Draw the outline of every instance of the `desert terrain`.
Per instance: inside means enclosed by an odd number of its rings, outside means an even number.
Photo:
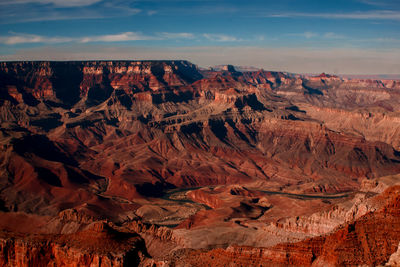
[[[238,70],[229,65],[203,69],[187,61],[42,61],[0,62],[0,266],[339,266],[399,266],[400,259],[400,81],[350,78],[327,74],[307,75],[262,70]]]

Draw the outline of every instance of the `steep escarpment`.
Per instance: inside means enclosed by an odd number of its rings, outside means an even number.
[[[52,101],[70,106],[75,104],[84,98],[87,104],[92,105],[102,102],[108,98],[113,90],[123,90],[129,93],[148,91],[155,91],[169,87],[183,86],[202,78],[196,66],[186,61],[144,61],[118,61],[112,62],[108,61],[82,62],[42,62],[26,62],[4,63],[0,64],[2,85],[2,95],[12,98],[16,101],[21,100],[33,105],[42,100]]]
[[[97,223],[88,226],[87,228],[80,232],[72,234],[58,235],[15,235],[3,232],[0,241],[0,264],[3,266],[46,266],[49,264],[53,264],[57,266],[88,266],[92,265],[107,266],[118,266],[137,265],[146,259],[146,252],[143,240],[135,234],[118,232],[101,223]]]
[[[46,266],[50,264],[61,266],[87,266],[94,264],[101,266],[118,266],[135,265],[146,260],[148,256],[143,239],[134,231],[128,228],[119,226],[105,220],[101,220],[81,210],[68,209],[61,212],[56,216],[44,216],[19,212],[2,212],[0,239],[0,261],[2,266]]]

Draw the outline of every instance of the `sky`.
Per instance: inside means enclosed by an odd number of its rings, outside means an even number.
[[[264,69],[302,73],[362,74],[400,74],[400,0],[273,0],[88,0],[0,0],[0,61],[21,60],[141,60],[185,59],[202,67],[224,64],[259,67]]]

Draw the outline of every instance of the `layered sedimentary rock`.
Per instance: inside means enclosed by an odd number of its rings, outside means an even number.
[[[231,264],[241,266],[245,265],[270,266],[358,266],[362,265],[373,266],[388,264],[395,264],[397,257],[398,241],[400,237],[400,217],[399,209],[400,201],[399,194],[400,186],[395,186],[386,190],[379,198],[384,204],[380,209],[374,212],[370,212],[347,224],[343,224],[330,234],[320,236],[305,240],[300,242],[281,244],[268,248],[257,248],[232,246],[225,249],[217,249],[206,252],[194,251],[188,251],[179,258],[178,262],[185,262],[197,266],[225,266]],[[175,263],[174,259],[170,259]]]
[[[119,266],[136,265],[149,259],[145,246],[144,240],[135,232],[113,226],[104,221],[91,222],[94,220],[79,216],[76,212],[63,212],[57,217],[49,221],[48,218],[34,217],[22,214],[3,214],[3,219],[10,219],[17,225],[9,225],[5,228],[12,231],[6,231],[2,230],[0,240],[0,264],[3,266],[46,266],[50,265],[59,266]],[[42,228],[33,228],[28,224],[38,222]],[[29,220],[20,220],[24,218]]]
[[[381,220],[382,208],[372,198],[397,182],[400,168],[398,104],[400,100],[398,81],[348,79],[326,74],[313,77],[261,70],[241,72],[230,66],[209,70],[201,70],[187,61],[77,61],[73,62],[0,62],[0,209],[5,215],[0,228],[14,234],[4,235],[3,262],[14,262],[26,253],[30,261],[40,264],[40,256],[31,251],[43,250],[57,264],[66,264],[57,255],[70,255],[67,246],[84,252],[67,264],[90,264],[98,261],[122,264],[131,252],[118,240],[110,241],[110,246],[101,251],[63,240],[84,239],[86,226],[106,221],[112,229],[133,242],[131,247],[146,247],[150,255],[135,256],[139,262],[167,264],[168,254],[194,261],[186,253],[188,249],[230,248],[202,254],[194,250],[193,257],[215,254],[228,259],[245,254],[289,255],[290,261],[267,257],[273,263],[303,265],[320,262],[337,263],[328,254],[331,235],[349,236],[349,247],[356,246],[345,226],[357,222],[360,237],[369,235],[365,227],[373,227],[373,223],[361,224],[362,220]],[[348,260],[346,264],[383,264],[395,252],[392,247],[398,236],[393,235],[381,259],[374,251],[357,261]],[[28,232],[8,227],[11,221],[35,215],[39,216]],[[101,230],[97,240],[107,239],[110,235]],[[388,218],[390,224],[390,216],[397,216],[393,207]],[[380,235],[371,235],[372,239],[380,240]],[[375,246],[367,242],[365,249]],[[42,223],[47,229],[40,231]]]
[[[0,248],[1,252],[0,263],[3,266],[46,266],[50,265],[59,266],[90,266],[94,265],[99,266],[133,266],[137,265],[141,262],[145,261],[146,258],[139,249],[144,248],[144,242],[137,248],[138,244],[137,240],[130,238],[117,238],[112,245],[107,236],[98,236],[97,238],[91,233],[82,233],[75,241],[75,236],[63,236],[59,238],[49,235],[45,235],[38,237],[20,236],[14,237],[2,237],[0,241],[1,243]],[[109,247],[100,248],[105,242]],[[120,248],[122,243],[126,248]]]

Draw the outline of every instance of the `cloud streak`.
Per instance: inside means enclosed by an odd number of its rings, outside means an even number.
[[[191,33],[174,33],[166,32],[165,32],[158,33],[159,36],[166,39],[194,39],[195,37],[195,35]]]
[[[210,34],[206,33],[202,36],[211,41],[222,42],[232,42],[239,41],[241,40],[233,36],[222,34]]]
[[[116,34],[104,35],[88,37],[78,38],[75,41],[83,43],[96,42],[116,42],[131,41],[152,40],[158,40],[161,38],[154,36],[146,36],[139,32],[123,32],[125,33]]]
[[[55,36],[53,37],[21,33],[15,33],[11,32],[12,35],[8,36],[0,36],[0,43],[7,45],[27,44],[40,43],[46,44],[69,43],[73,42],[76,43],[109,42],[139,41],[152,40],[157,40],[180,39],[191,39],[195,38],[195,35],[191,33],[176,33],[164,32],[158,33],[151,35],[145,35],[140,32],[125,32],[116,34],[100,35],[96,36],[76,37],[69,37]]]
[[[314,37],[320,36],[317,33],[309,31],[307,31],[302,33],[298,33],[286,34],[289,36],[304,37],[302,38],[310,39]]]
[[[294,18],[298,17],[309,18],[337,19],[345,19],[368,20],[400,20],[400,11],[384,10],[380,10],[376,11],[359,12],[345,13],[295,13],[297,12],[291,13],[286,13],[270,14],[264,15],[264,17],[277,18]]]
[[[50,36],[46,36],[31,34],[9,32],[12,34],[8,36],[0,36],[0,44],[10,45],[40,43],[46,44],[69,43],[81,43],[104,42],[114,42],[139,41],[176,40],[189,39],[204,38],[210,41],[221,42],[234,42],[242,40],[232,36],[221,34],[208,34],[196,35],[192,33],[182,32],[161,32],[150,35],[146,35],[140,32],[125,32],[114,34],[92,36],[76,37]]]
[[[44,43],[52,44],[59,43],[63,43],[70,42],[74,41],[74,38],[60,37],[49,37],[37,35],[29,34],[15,34],[12,36],[0,36],[0,43],[8,45],[23,44]]]
[[[6,0],[4,2],[0,0],[0,24],[21,23],[41,21],[57,21],[66,20],[89,19],[95,19],[121,17],[127,17],[135,15],[143,11],[141,9],[133,7],[129,2],[112,1],[86,0],[81,1],[75,0],[16,0],[17,2]]]
[[[319,37],[327,39],[344,39],[347,37],[343,35],[342,35],[332,32],[321,33],[317,33],[309,31],[305,31],[307,32],[299,33],[295,33],[285,34],[288,36],[302,37],[307,39],[311,39],[317,37]]]

